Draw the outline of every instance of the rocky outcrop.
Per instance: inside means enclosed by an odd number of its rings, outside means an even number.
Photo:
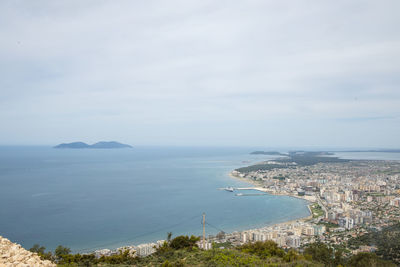
[[[47,260],[43,260],[35,253],[26,250],[19,245],[14,243],[7,239],[0,236],[0,266],[9,267],[37,267],[35,266],[42,267],[55,267],[57,265]]]

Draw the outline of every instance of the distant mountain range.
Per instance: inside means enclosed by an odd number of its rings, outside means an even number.
[[[108,149],[127,148],[132,148],[132,146],[114,141],[106,142],[107,141],[102,141],[96,143],[92,145],[89,145],[83,142],[61,143],[53,148],[64,149]]]

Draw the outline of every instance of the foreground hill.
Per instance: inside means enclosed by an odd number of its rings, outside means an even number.
[[[76,149],[108,149],[127,148],[132,148],[132,146],[114,141],[110,141],[108,142],[104,141],[100,141],[92,145],[89,145],[83,142],[61,143],[53,148],[63,149],[65,148]]]
[[[175,266],[179,267],[190,266],[213,266],[217,267],[234,266],[263,266],[306,267],[336,267],[340,266],[345,267],[396,267],[394,263],[384,260],[373,253],[366,253],[362,252],[354,255],[350,253],[347,257],[344,248],[334,248],[320,242],[309,244],[298,250],[292,249],[284,249],[280,247],[274,242],[270,240],[263,242],[247,243],[243,245],[235,247],[223,248],[214,244],[212,249],[208,250],[203,250],[198,248],[200,237],[190,236],[179,236],[159,246],[156,252],[146,257],[135,257],[135,251],[130,250],[130,247],[124,248],[120,248],[119,252],[112,255],[97,257],[93,254],[70,254],[70,249],[60,246],[56,249],[54,255],[50,252],[44,252],[45,248],[37,245],[30,250],[36,252],[44,258],[57,262],[59,266],[67,267],[90,266],[107,267],[114,266],[123,267],[132,266],[157,266],[170,267]]]
[[[0,266],[23,266],[54,267],[57,265],[47,260],[43,260],[35,253],[26,250],[19,245],[14,243],[7,239],[0,236]]]

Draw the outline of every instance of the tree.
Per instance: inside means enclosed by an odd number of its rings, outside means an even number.
[[[345,261],[343,257],[343,249],[338,249],[335,251],[334,258],[333,262],[335,266],[342,265],[344,265]]]
[[[168,232],[167,235],[167,242],[170,243],[172,236],[172,232]]]
[[[355,255],[351,257],[348,263],[350,267],[373,267],[377,266],[384,267],[392,267],[396,266],[396,265],[390,262],[380,259],[376,254],[372,253],[363,252]]]
[[[61,246],[60,244],[55,250],[55,254],[57,258],[61,258],[61,256],[70,254],[71,250],[69,248]]]
[[[46,253],[45,250],[46,248],[43,246],[38,245],[40,244],[34,244],[34,246],[28,250],[34,253],[36,253],[44,260],[53,260],[53,257],[51,252],[50,251]]]
[[[165,260],[161,266],[162,267],[172,267],[175,265],[171,264],[168,260]]]
[[[333,249],[329,247],[325,244],[320,242],[316,242],[316,243],[309,244],[304,251],[304,254],[307,255],[311,256],[312,259],[319,262],[324,263],[328,267],[331,263],[332,265],[332,260],[334,257],[333,253]]]
[[[199,237],[196,237],[192,235],[190,238],[187,236],[179,236],[172,239],[169,245],[170,247],[174,249],[193,248],[200,239]]]
[[[293,262],[303,258],[302,256],[298,254],[296,250],[292,249],[290,249],[283,258],[285,260],[283,261],[289,262]]]
[[[32,248],[29,249],[29,251],[39,254],[40,252],[40,254],[44,254],[45,253],[45,249],[47,249],[43,246],[38,245],[40,244],[34,244]]]
[[[245,253],[254,254],[261,257],[262,258],[268,258],[274,256],[283,257],[285,254],[284,250],[278,247],[277,243],[271,240],[268,240],[264,242],[258,241],[254,243],[249,243],[242,245],[242,246],[238,248]]]

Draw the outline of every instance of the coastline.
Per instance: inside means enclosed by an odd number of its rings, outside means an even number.
[[[288,194],[278,193],[274,193],[261,187],[257,182],[244,178],[236,176],[231,171],[227,174],[233,179],[237,179],[250,185],[255,186],[248,189],[257,190],[270,195],[285,196],[291,197],[304,200],[308,202],[307,207],[310,215],[300,218],[287,220],[282,222],[275,223],[262,225],[262,226],[254,228],[250,228],[242,230],[236,230],[232,232],[226,234],[231,234],[237,232],[242,232],[262,230],[266,228],[282,226],[287,224],[291,224],[301,222],[306,222],[313,218],[312,212],[310,206],[312,203],[310,200],[300,196]],[[161,240],[153,241],[146,243],[142,243],[137,246],[141,246],[151,244],[153,245]],[[121,243],[121,247],[116,248],[117,251],[119,248],[133,248],[133,246],[128,244],[122,245]],[[93,253],[103,250],[99,248],[101,250],[89,250]],[[115,248],[111,248],[110,251],[114,250]]]
[[[259,186],[261,185],[256,182],[242,177],[237,176],[232,173],[234,171],[230,171],[228,175],[230,177],[252,185],[254,186],[253,190],[257,190],[271,195],[284,196],[286,196],[304,200],[308,202],[307,204],[308,212],[309,210],[309,215],[298,219],[294,219],[278,223],[276,223],[269,225],[268,224],[258,228],[254,228],[245,230],[243,231],[254,230],[260,230],[266,227],[274,227],[287,224],[291,224],[297,222],[305,222],[310,220],[313,218],[313,214],[311,208],[312,200],[299,196],[291,194],[278,193],[274,193]]]
[[[296,198],[308,201],[309,202],[313,202],[313,200],[312,199],[308,199],[306,196],[304,197],[292,194],[286,193],[275,193],[261,187],[260,186],[257,182],[244,178],[236,176],[230,172],[228,175],[232,178],[237,179],[243,182],[245,182],[251,184],[255,186],[253,189],[253,190],[257,190],[262,192],[267,193],[271,195],[283,196],[287,196]]]
[[[307,208],[309,212],[309,216],[302,217],[295,219],[286,220],[282,222],[275,223],[262,225],[262,226],[254,228],[249,228],[242,230],[235,230],[226,234],[231,234],[236,232],[240,232],[253,231],[262,230],[268,227],[276,227],[281,226],[286,224],[290,224],[298,222],[306,222],[313,218],[313,217],[310,205],[312,204],[312,201],[303,197],[295,195],[287,194],[279,193],[281,194],[275,193],[275,194],[272,192],[261,187],[257,182],[244,178],[236,176],[230,171],[228,174],[230,178],[239,180],[253,186],[253,188],[248,188],[250,189],[257,190],[261,192],[266,193],[270,195],[285,196],[291,197],[304,200],[307,201]],[[154,240],[149,243],[142,243],[138,245],[156,244],[153,242],[157,242],[160,240],[156,241]],[[130,245],[124,245],[121,247],[130,247]]]

